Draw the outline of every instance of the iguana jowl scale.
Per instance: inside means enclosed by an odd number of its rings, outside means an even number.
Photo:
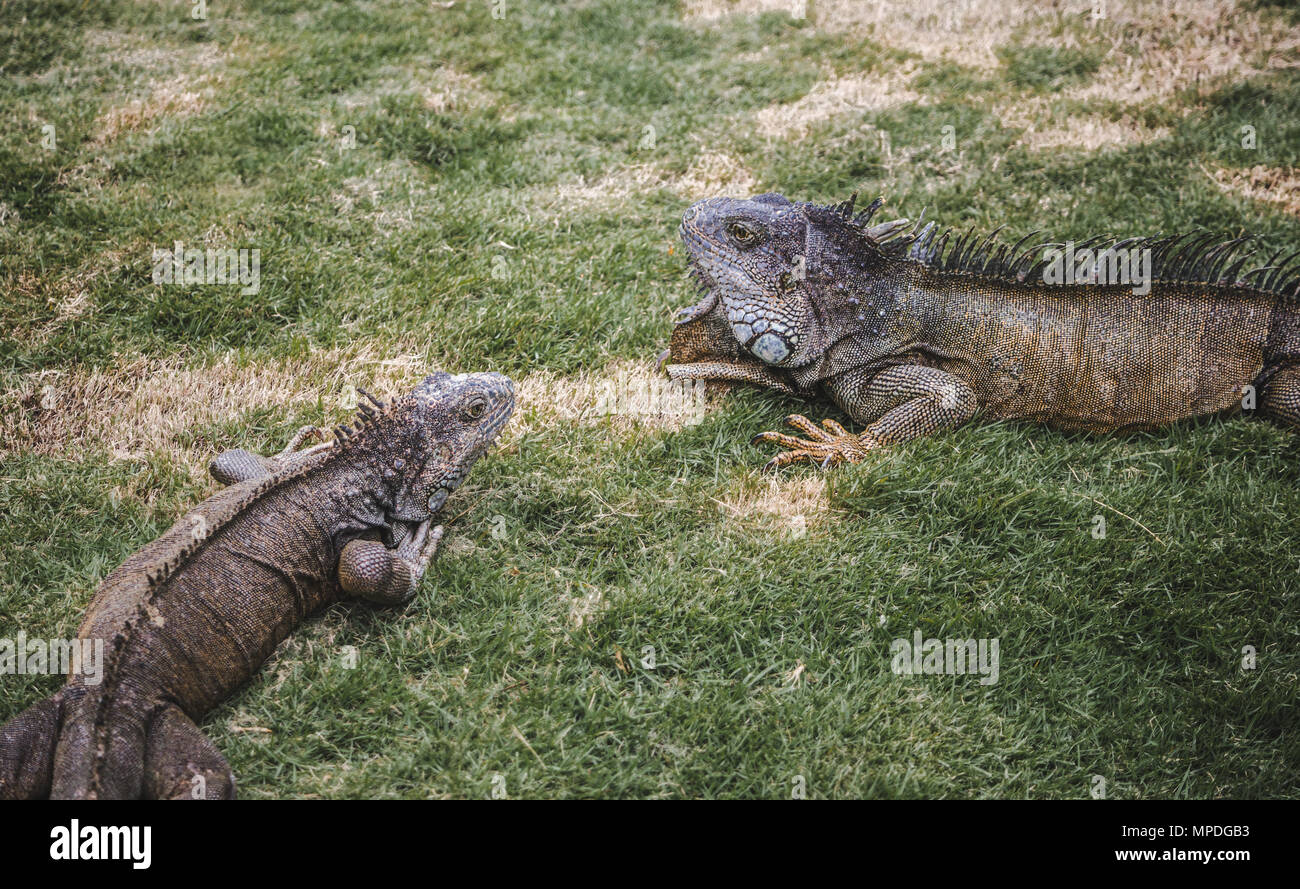
[[[1064,428],[1103,432],[1156,427],[1181,419],[1240,410],[1246,386],[1253,386],[1257,413],[1286,425],[1300,425],[1300,276],[1294,262],[1300,252],[1260,261],[1237,240],[1221,242],[1209,235],[1085,242],[1079,248],[1150,251],[1150,291],[1140,295],[1127,283],[1045,283],[1039,244],[997,245],[993,238],[959,237],[899,220],[871,226],[879,201],[855,216],[852,201],[828,208],[765,193],[750,200],[716,198],[695,203],[685,214],[680,231],[706,297],[680,314],[666,359],[669,377],[746,381],[792,393],[824,393],[866,428],[854,436],[830,419],[821,428],[799,415],[788,419],[808,440],[767,432],[756,438],[788,448],[769,467],[807,459],[826,465],[861,460],[871,449],[956,427],[974,416],[1033,419]]]
[[[227,452],[212,462],[212,475],[232,485],[210,497],[111,573],[96,592],[81,626],[79,639],[103,639],[106,658],[98,684],[75,674],[57,694],[29,708],[0,729],[0,798],[169,798],[233,796],[234,778],[224,758],[194,722],[253,675],[275,648],[310,612],[351,595],[386,604],[404,603],[413,595],[443,532],[432,524],[447,498],[496,437],[514,408],[513,385],[495,373],[457,375],[435,372],[406,397],[364,406],[354,427],[337,429],[335,441],[295,452],[308,430],[301,432],[281,456],[267,459],[243,450]]]

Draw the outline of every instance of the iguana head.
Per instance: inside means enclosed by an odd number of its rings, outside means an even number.
[[[695,203],[685,212],[680,229],[694,272],[707,292],[706,300],[687,313],[703,314],[717,307],[742,350],[767,365],[779,367],[798,363],[809,314],[808,302],[802,288],[807,222],[801,209],[780,195],[764,194],[749,200],[714,198]]]
[[[410,395],[384,403],[364,392],[375,406],[362,405],[360,421],[352,428],[337,430],[343,448],[380,468],[384,503],[392,519],[418,523],[436,514],[465,477],[474,463],[491,445],[514,410],[514,389],[511,380],[498,373],[451,374],[438,371],[426,377]]]
[[[908,223],[900,219],[870,228],[866,226],[881,201],[854,217],[852,200],[833,207],[794,202],[771,192],[745,200],[721,197],[698,201],[685,212],[680,229],[693,271],[706,293],[703,302],[681,312],[667,357],[671,376],[706,376],[674,370],[674,366],[718,364],[727,366],[708,376],[759,382],[788,381],[788,371],[805,366],[823,354],[832,338],[827,319],[839,313],[866,314],[861,293],[850,293],[848,282],[870,281],[897,254],[895,238]]]

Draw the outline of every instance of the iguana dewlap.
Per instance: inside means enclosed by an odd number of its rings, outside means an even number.
[[[430,528],[447,498],[495,438],[514,409],[512,382],[496,373],[457,375],[435,372],[406,397],[366,407],[354,427],[336,430],[335,441],[295,452],[307,429],[277,458],[263,458],[245,451],[230,451],[213,460],[212,475],[231,484],[179,519],[171,529],[114,569],[96,592],[80,627],[79,638],[104,640],[104,664],[96,685],[75,674],[58,693],[28,709],[0,729],[0,798],[229,798],[235,781],[226,761],[194,722],[253,676],[278,645],[305,617],[326,604],[351,596],[389,605],[407,601],[414,593],[442,534],[441,526]]]
[[[1146,282],[1108,280],[1099,273],[1089,282],[1053,280],[1043,248],[1064,245],[999,245],[989,238],[936,236],[935,228],[901,220],[870,226],[878,201],[855,217],[851,202],[827,208],[765,193],[748,201],[717,197],[694,204],[683,217],[681,233],[705,298],[680,314],[665,361],[669,377],[743,381],[798,394],[824,393],[866,429],[853,435],[829,419],[820,427],[798,415],[788,419],[807,439],[769,432],[755,438],[787,448],[769,467],[807,459],[825,465],[859,461],[873,449],[956,427],[975,416],[1031,419],[1064,428],[1103,432],[1156,427],[1185,418],[1250,409],[1281,424],[1300,425],[1300,279],[1292,255],[1257,261],[1240,239],[1220,243],[1211,235],[1087,241],[1076,248],[1098,258],[1092,272],[1114,271],[1114,261],[1145,258]]]

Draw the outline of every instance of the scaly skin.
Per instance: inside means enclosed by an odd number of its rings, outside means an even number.
[[[706,298],[681,314],[664,360],[670,377],[743,381],[802,395],[826,394],[865,429],[853,435],[831,420],[820,427],[798,415],[788,420],[805,438],[767,432],[755,438],[787,448],[768,467],[808,460],[825,466],[860,461],[877,448],[954,428],[975,416],[1030,419],[1062,428],[1106,432],[1158,427],[1184,418],[1240,411],[1253,386],[1256,413],[1283,424],[1300,426],[1300,281],[1287,260],[1247,265],[1235,242],[1213,247],[1207,238],[1138,240],[1113,246],[1153,250],[1151,292],[1137,295],[1132,284],[1046,284],[1032,253],[966,237],[945,256],[948,234],[935,241],[933,224],[908,230],[906,219],[868,226],[876,206],[854,218],[851,201],[835,208],[796,203],[770,193],[747,201],[717,198],[696,203],[686,213],[680,230]]]
[[[500,374],[435,375],[428,376],[412,394],[376,408],[365,406],[355,427],[337,430],[336,440],[300,451],[296,447],[316,429],[303,429],[279,457],[263,458],[245,451],[228,451],[213,461],[212,475],[231,484],[193,509],[109,575],[92,599],[78,638],[104,641],[104,665],[98,685],[75,673],[58,693],[23,712],[0,729],[0,798],[230,798],[235,781],[227,762],[194,723],[252,676],[286,636],[310,613],[341,598],[360,597],[379,604],[399,604],[411,599],[442,535],[442,526],[430,528],[448,496],[498,434],[514,407],[513,386]]]

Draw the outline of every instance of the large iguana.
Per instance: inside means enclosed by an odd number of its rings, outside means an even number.
[[[354,426],[335,429],[335,440],[295,452],[310,428],[302,431],[280,457],[264,458],[243,450],[226,452],[212,463],[212,475],[231,484],[179,519],[171,529],[112,571],[93,597],[78,638],[103,640],[105,661],[94,685],[74,673],[61,691],[29,708],[0,729],[0,798],[173,798],[234,796],[234,779],[227,762],[195,724],[205,712],[251,678],[276,647],[310,612],[350,595],[389,605],[407,601],[414,593],[442,534],[442,526],[430,528],[447,498],[495,438],[514,409],[512,382],[496,373],[457,375],[435,372],[406,397],[364,406]]]
[[[668,350],[660,359],[670,377],[744,381],[800,395],[825,394],[866,429],[853,435],[831,419],[818,426],[800,415],[787,418],[807,439],[766,431],[754,439],[786,447],[767,466],[809,460],[825,465],[859,461],[873,449],[956,427],[975,416],[1032,419],[1065,428],[1103,432],[1154,427],[1184,418],[1248,409],[1283,424],[1300,425],[1300,277],[1294,261],[1300,252],[1259,262],[1239,239],[1220,242],[1211,235],[1088,241],[1073,249],[1092,283],[1059,283],[1064,245],[1033,244],[1034,234],[1009,247],[969,233],[959,237],[904,220],[870,225],[880,200],[855,217],[852,200],[830,207],[790,201],[775,193],[746,200],[715,198],[695,203],[685,214],[680,228],[704,301],[681,312]],[[1146,282],[1117,283],[1115,271],[1145,252]],[[1098,263],[1082,262],[1085,248]]]

